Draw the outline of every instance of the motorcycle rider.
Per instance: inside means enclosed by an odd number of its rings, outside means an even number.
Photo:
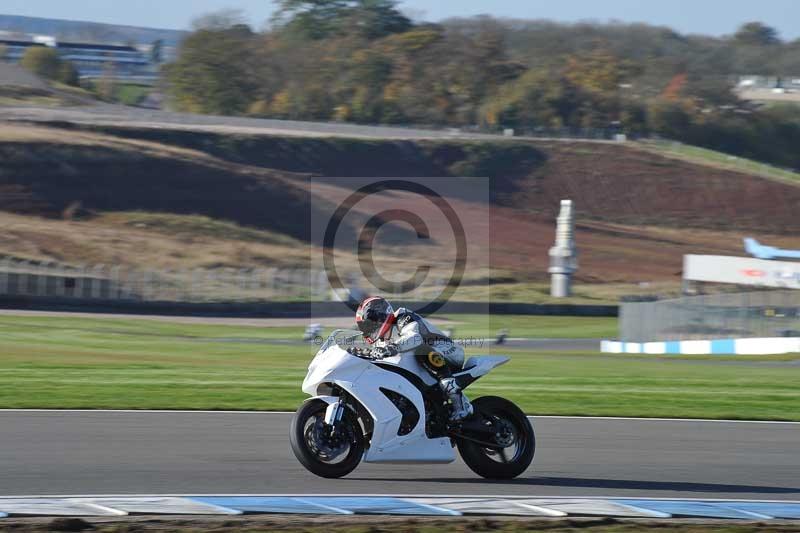
[[[386,299],[379,297],[370,297],[361,302],[356,313],[356,321],[359,329],[367,342],[374,346],[368,355],[378,360],[397,355],[412,355],[418,358],[423,367],[438,380],[451,405],[451,421],[460,421],[473,414],[473,407],[462,391],[452,373],[463,368],[465,355],[463,349],[434,325],[419,315],[405,308],[401,308],[395,311]],[[392,340],[392,332],[396,328],[400,336]]]

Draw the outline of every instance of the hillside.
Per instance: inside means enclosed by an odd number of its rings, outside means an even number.
[[[289,183],[287,174],[226,163],[200,153],[147,142],[110,138],[97,135],[30,127],[4,126],[0,132],[0,211],[59,218],[68,208],[96,212],[138,210],[179,214],[203,214],[216,219],[232,220],[245,225],[269,229],[299,238],[304,238],[303,222],[308,218],[308,204],[303,191]]]
[[[377,140],[284,137],[271,135],[224,134],[175,130],[81,125],[77,129],[125,138],[132,138],[200,151],[229,162],[285,171],[323,176],[441,177],[446,176],[476,176],[492,178],[492,198],[497,206],[508,207],[548,221],[553,220],[561,198],[571,198],[577,202],[581,219],[615,224],[744,231],[792,235],[800,231],[800,220],[795,216],[800,200],[800,186],[722,167],[713,162],[689,161],[653,152],[650,145],[583,142],[500,140],[495,141]]]
[[[323,202],[330,194],[307,176],[488,176],[493,178],[491,261],[496,276],[507,281],[546,282],[547,250],[552,243],[555,211],[560,199],[570,197],[577,203],[581,282],[635,285],[642,281],[678,285],[683,253],[740,253],[742,236],[753,235],[776,245],[797,246],[792,238],[800,229],[794,210],[800,200],[800,186],[668,158],[634,146],[607,143],[431,141],[380,141],[326,138],[300,138],[124,128],[50,127],[5,124],[0,130],[0,212],[5,231],[0,236],[0,255],[82,264],[87,263],[126,264],[170,269],[221,266],[237,267],[307,265],[309,198]],[[485,224],[486,206],[475,206],[465,226]],[[401,194],[396,205],[406,205]],[[454,202],[469,202],[455,195]]]

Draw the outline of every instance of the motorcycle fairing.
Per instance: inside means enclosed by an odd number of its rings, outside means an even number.
[[[465,363],[463,371],[457,373],[457,375],[468,373],[477,379],[478,378],[489,373],[493,369],[510,361],[510,357],[500,356],[473,356]]]
[[[363,461],[370,463],[403,463],[407,462],[440,463],[449,463],[455,460],[455,453],[448,437],[430,439],[426,436],[424,415],[410,433],[402,436],[398,435],[402,414],[380,389],[389,389],[411,400],[421,415],[426,412],[423,396],[419,389],[406,379],[396,373],[384,370],[370,361],[352,355],[338,345],[317,355],[310,366],[308,374],[303,384],[303,391],[315,397],[322,384],[335,384],[357,399],[373,418],[373,431],[369,447]],[[427,374],[421,367],[417,369],[407,368],[410,372],[422,370],[418,375]],[[319,397],[330,404],[329,396]],[[405,367],[415,363],[403,363]]]

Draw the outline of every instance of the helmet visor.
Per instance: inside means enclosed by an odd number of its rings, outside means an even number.
[[[366,318],[356,323],[359,329],[365,338],[372,341],[377,340],[374,336],[378,333],[382,325],[382,322],[378,322]]]
[[[388,328],[391,324],[389,320],[392,316],[393,310],[391,304],[383,298],[377,297],[373,297],[365,300],[359,307],[356,314],[356,321],[359,329],[367,341],[371,343],[377,341],[379,337],[386,334]]]

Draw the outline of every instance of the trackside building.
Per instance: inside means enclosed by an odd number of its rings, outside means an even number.
[[[29,48],[40,47],[49,47],[55,49],[62,58],[73,64],[82,80],[105,77],[123,81],[146,83],[154,83],[157,79],[157,67],[139,50],[133,46],[121,45],[69,42],[60,42],[50,37],[40,36],[30,40],[0,39],[0,47],[5,49],[3,60],[12,63],[19,63]]]

